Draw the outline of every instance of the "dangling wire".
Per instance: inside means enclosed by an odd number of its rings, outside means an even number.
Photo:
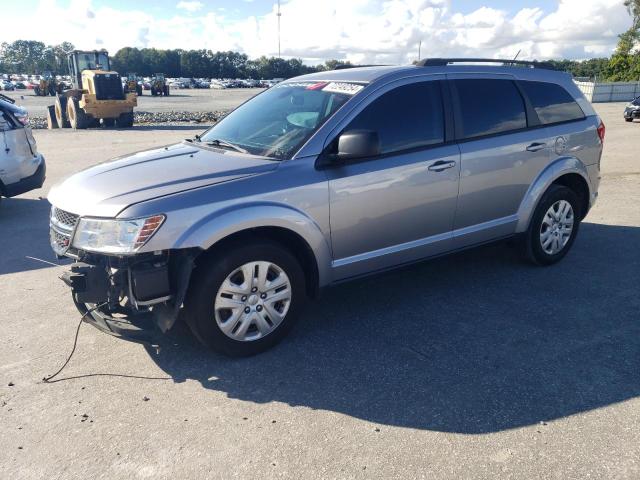
[[[77,327],[73,344],[73,347],[69,355],[66,360],[62,366],[58,371],[53,374],[49,376],[43,377],[42,382],[47,383],[61,373],[68,364],[73,356],[76,349],[80,328],[86,317],[88,315],[97,309],[105,305],[108,302],[104,302],[88,310],[82,316]]]

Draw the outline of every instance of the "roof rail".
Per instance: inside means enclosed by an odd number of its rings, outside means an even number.
[[[1,99],[8,102],[12,104],[15,104],[15,99],[9,97],[2,94],[0,94],[0,99]]]
[[[432,66],[445,66],[454,63],[500,63],[504,65],[520,65],[527,66],[531,68],[551,68],[551,65],[547,62],[504,59],[486,58],[427,58],[416,62],[416,65],[421,67]]]
[[[355,68],[374,67],[388,66],[389,65],[375,64],[365,64],[361,65],[347,64],[340,64],[335,66],[334,70],[339,70]]]

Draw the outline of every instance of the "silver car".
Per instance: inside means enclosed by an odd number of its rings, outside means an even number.
[[[45,181],[46,171],[46,164],[43,155],[39,153],[31,129],[28,125],[28,116],[26,110],[15,105],[15,101],[10,98],[0,94],[0,197],[13,197],[41,187]]]
[[[412,66],[356,68],[317,73],[283,81],[240,106],[217,124],[194,139],[115,159],[70,176],[51,190],[50,242],[56,254],[77,259],[63,277],[82,316],[101,330],[133,340],[153,343],[182,317],[203,344],[229,355],[251,355],[273,346],[291,329],[306,298],[315,297],[324,286],[509,237],[517,237],[527,258],[539,265],[550,265],[565,257],[575,239],[581,222],[597,198],[605,126],[568,75],[523,62],[469,61],[462,65],[454,59],[429,59]]]

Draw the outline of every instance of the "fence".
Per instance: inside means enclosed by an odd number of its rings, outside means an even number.
[[[640,82],[612,82],[602,83],[596,82],[574,81],[579,89],[583,92],[587,99],[593,103],[604,102],[626,102],[632,100],[640,95]]]

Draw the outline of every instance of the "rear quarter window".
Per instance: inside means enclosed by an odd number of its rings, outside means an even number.
[[[582,110],[570,94],[561,86],[553,83],[529,81],[522,81],[520,84],[530,101],[542,124],[550,124],[582,119],[585,117]]]

